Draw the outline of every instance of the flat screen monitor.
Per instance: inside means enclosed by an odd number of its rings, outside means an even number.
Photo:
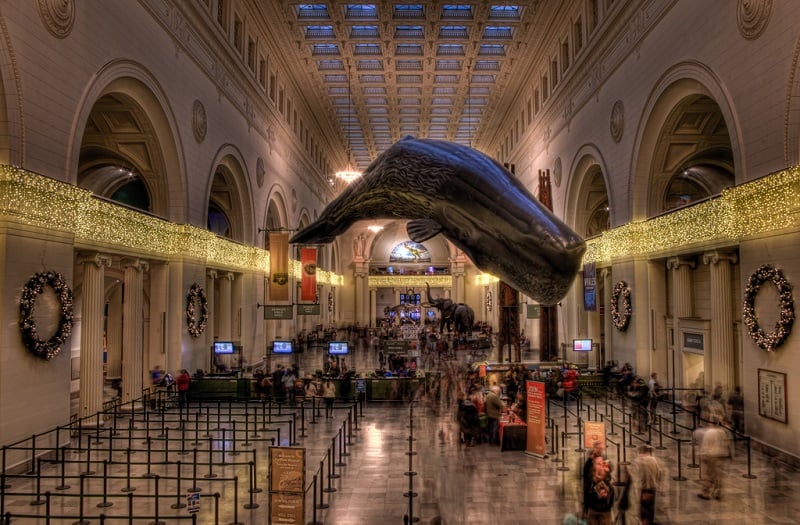
[[[293,345],[292,341],[279,340],[281,341],[273,341],[272,350],[274,354],[289,354],[293,353]]]
[[[233,354],[235,351],[234,342],[222,342],[216,341],[218,342],[214,342],[214,354]]]
[[[345,355],[349,353],[348,342],[344,341],[329,341],[328,344],[328,353],[331,355]]]
[[[573,339],[573,352],[588,352],[592,350],[592,339]]]

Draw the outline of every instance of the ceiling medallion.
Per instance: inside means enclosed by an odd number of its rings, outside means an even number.
[[[207,118],[205,108],[201,101],[197,100],[193,101],[192,116],[192,130],[196,141],[200,143],[205,139],[207,131]]]
[[[259,188],[263,186],[265,175],[265,170],[263,158],[258,157],[256,165],[256,181]]]
[[[612,138],[615,143],[620,143],[624,130],[624,107],[621,100],[617,100],[614,104],[612,108],[610,120],[610,130]]]
[[[555,159],[553,169],[553,182],[556,187],[560,187],[562,179],[562,162],[559,156],[558,158]]]
[[[765,28],[769,20],[772,8],[772,0],[738,0],[737,11],[737,21],[740,32],[744,37],[751,40],[758,38]]]
[[[75,14],[75,4],[74,0],[38,0],[38,8],[40,16],[49,32],[58,38],[63,38],[69,35],[74,24]]]

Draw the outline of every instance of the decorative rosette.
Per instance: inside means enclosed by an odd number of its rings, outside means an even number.
[[[35,274],[27,283],[23,289],[20,301],[20,319],[19,324],[24,345],[39,358],[49,360],[58,355],[61,347],[71,334],[73,319],[73,294],[60,273],[52,271]],[[46,341],[42,341],[38,336],[36,323],[33,317],[33,313],[36,299],[43,291],[45,286],[49,286],[56,292],[60,305],[60,317],[58,327],[54,335]]]
[[[631,299],[631,294],[630,289],[625,281],[618,281],[614,287],[611,299],[611,311],[612,321],[615,327],[620,331],[625,331],[628,326],[632,312]]]
[[[192,337],[199,337],[204,331],[206,327],[208,319],[208,305],[206,295],[204,290],[199,284],[195,283],[190,287],[187,297],[187,301],[186,314],[188,331]],[[197,320],[196,313],[196,303],[199,303],[200,309],[200,316]]]
[[[757,346],[769,352],[773,351],[785,342],[790,333],[795,318],[794,305],[791,285],[786,279],[781,271],[770,265],[761,265],[749,278],[744,292],[743,307],[743,320],[748,329],[749,334]],[[759,325],[755,312],[755,299],[762,284],[768,281],[775,285],[778,291],[780,302],[780,315],[773,331],[767,334]]]

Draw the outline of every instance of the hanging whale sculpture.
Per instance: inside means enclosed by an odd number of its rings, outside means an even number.
[[[317,220],[294,235],[290,242],[303,244],[331,242],[357,221],[386,218],[410,220],[406,230],[413,241],[421,243],[440,233],[466,254],[479,269],[503,280],[524,294],[545,305],[557,304],[568,291],[580,266],[585,248],[584,240],[541,204],[521,183],[496,161],[472,148],[445,141],[407,137],[394,144],[373,161],[362,177],[348,187],[325,208]]]

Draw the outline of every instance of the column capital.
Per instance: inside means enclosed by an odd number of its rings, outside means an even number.
[[[107,267],[111,267],[113,260],[111,256],[107,254],[103,254],[98,252],[89,253],[81,254],[78,259],[79,264],[95,264],[98,268]]]
[[[736,253],[732,252],[721,252],[717,250],[713,250],[703,254],[703,264],[715,265],[721,262],[726,261],[732,264],[738,263],[738,257]]]
[[[687,266],[691,269],[694,269],[696,266],[696,262],[693,258],[683,257],[669,257],[666,262],[667,270],[678,270],[682,266]]]
[[[231,272],[227,272],[229,273],[224,274],[223,279],[227,279],[228,281],[233,282],[235,278],[235,274]]]
[[[137,258],[123,258],[121,261],[121,265],[123,269],[133,269],[139,272],[146,272],[149,270],[149,266],[148,262]]]
[[[209,270],[208,272],[207,270],[206,276],[212,280],[216,280],[218,278],[218,274],[217,271],[213,270]]]

